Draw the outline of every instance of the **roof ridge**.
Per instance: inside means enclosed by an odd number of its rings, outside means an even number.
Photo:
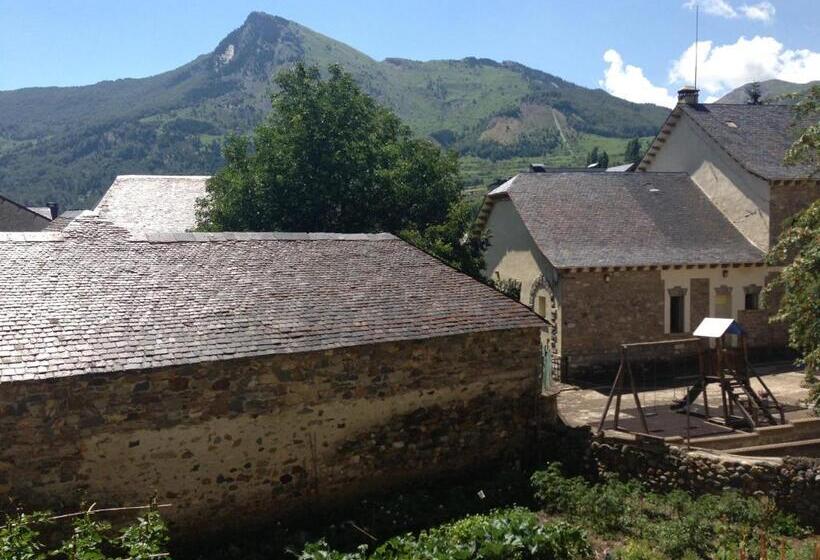
[[[23,210],[36,215],[51,222],[51,218],[46,218],[44,215],[37,212],[30,207],[17,202],[16,201],[1,194],[0,195],[0,200],[7,202],[16,207]]]
[[[131,235],[129,241],[136,242],[161,243],[192,242],[247,241],[394,241],[400,239],[389,233],[342,233],[320,232],[138,232]]]
[[[740,103],[701,103],[697,105],[704,106],[720,106],[743,107],[793,107],[793,105],[785,103],[762,103],[758,104]]]
[[[154,178],[159,179],[208,179],[212,177],[212,175],[189,175],[157,174],[126,174],[122,175],[116,175],[115,180],[123,178],[129,178],[150,179]]]
[[[0,242],[57,242],[65,240],[62,232],[46,231],[36,231],[32,232],[0,232]]]
[[[514,179],[522,175],[530,176],[564,174],[579,174],[604,175],[603,171],[582,170],[580,169],[576,171],[574,170],[546,171],[542,172],[522,172],[515,175],[510,179]],[[650,174],[659,175],[663,174],[668,175],[688,175],[687,171],[647,171],[649,172],[639,172],[644,175]],[[624,173],[622,174],[613,174],[607,175],[614,177],[625,177],[632,176],[628,173]]]

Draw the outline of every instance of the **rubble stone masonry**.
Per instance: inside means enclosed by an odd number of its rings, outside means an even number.
[[[582,378],[607,373],[611,377],[617,367],[621,344],[664,339],[664,288],[659,270],[635,271],[585,272],[567,273],[561,277],[561,315],[562,319],[561,354],[567,357],[570,378]]]
[[[820,198],[820,181],[811,180],[804,181],[774,182],[771,185],[770,210],[770,246],[774,246],[786,220],[807,207]]]
[[[664,281],[661,270],[591,271],[563,273],[560,279],[560,313],[561,321],[560,354],[566,361],[566,381],[611,381],[620,361],[620,344],[691,338],[692,332],[704,317],[710,316],[710,295],[720,288],[707,274],[720,275],[719,269],[692,269],[677,270],[679,279]],[[770,318],[778,300],[776,293],[769,297],[768,308],[753,310],[737,309],[744,303],[742,285],[751,282],[748,278],[750,270],[761,276],[756,282],[758,286],[770,282],[775,273],[749,267],[725,269],[738,292],[732,313],[749,334],[748,343],[752,359],[782,358],[786,355],[787,333],[783,323],[771,323]],[[645,347],[629,351],[632,366],[643,366],[654,375],[674,375],[686,366],[686,359],[695,360],[697,346],[688,342],[674,345]],[[670,289],[686,289],[687,309],[686,332],[669,333],[665,307]]]
[[[517,329],[273,356],[208,363],[151,371],[89,375],[3,384],[0,394],[0,492],[27,508],[71,509],[92,501],[100,507],[144,504],[153,497],[174,505],[164,513],[182,532],[269,520],[322,502],[349,499],[368,492],[488,464],[526,449],[538,411],[539,329]]]

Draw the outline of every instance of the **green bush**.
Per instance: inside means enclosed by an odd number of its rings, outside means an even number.
[[[771,547],[783,537],[798,538],[807,536],[808,532],[794,517],[779,511],[770,499],[744,496],[736,491],[728,491],[721,494],[696,497],[679,490],[663,494],[645,491],[638,483],[609,479],[600,484],[593,484],[580,477],[564,477],[559,464],[553,463],[543,471],[536,472],[531,478],[536,500],[549,513],[559,514],[602,536],[628,536],[636,541],[620,553],[636,558],[653,558],[652,554],[671,559],[715,557],[717,551],[737,551],[743,546],[750,554],[758,549],[760,534],[766,536]]]
[[[592,549],[584,532],[575,526],[562,522],[543,524],[535,513],[521,508],[496,511],[489,514],[469,516],[456,522],[421,532],[417,537],[409,534],[392,538],[368,555],[367,547],[361,547],[357,553],[342,553],[332,550],[322,541],[306,546],[299,560],[407,560],[423,558],[427,559],[484,560],[580,560],[592,557]]]
[[[551,463],[546,470],[535,472],[531,479],[537,501],[547,512],[565,514],[571,519],[581,522],[596,532],[609,535],[623,532],[630,522],[634,507],[633,503],[641,491],[641,487],[635,483],[625,483],[613,479],[602,485],[591,485],[581,477],[565,477],[561,472],[561,464]]]
[[[160,557],[164,560],[172,560],[165,552],[168,536],[167,528],[157,511],[153,509],[119,532],[115,532],[110,523],[95,518],[93,513],[88,513],[71,518],[70,532],[59,545],[52,547],[44,545],[42,534],[44,529],[56,535],[65,529],[56,522],[61,518],[52,518],[46,513],[8,515],[0,526],[0,558],[4,560],[45,560],[52,557],[61,560],[106,560],[110,559],[149,560]]]
[[[643,541],[629,541],[626,546],[617,552],[616,556],[617,560],[665,560],[665,557],[659,552],[654,549],[647,543]]]

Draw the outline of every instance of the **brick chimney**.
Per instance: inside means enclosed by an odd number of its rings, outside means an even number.
[[[49,208],[51,217],[52,220],[56,218],[59,214],[59,207],[58,203],[52,202],[50,202],[45,205]]]
[[[698,105],[698,98],[699,90],[693,86],[687,85],[678,90],[678,105],[684,104],[689,105]]]

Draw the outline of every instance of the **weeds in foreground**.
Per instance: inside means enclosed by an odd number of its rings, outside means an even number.
[[[612,477],[600,484],[592,484],[579,477],[567,477],[562,474],[560,464],[553,463],[545,470],[536,472],[531,479],[536,499],[545,511],[559,515],[603,537],[624,540],[629,544],[620,552],[621,557],[634,560],[662,558],[677,559],[738,558],[742,550],[748,560],[766,556],[778,559],[785,540],[806,537],[808,532],[794,517],[778,510],[770,499],[744,496],[734,491],[696,497],[680,490],[664,494],[647,492],[637,482],[622,482]],[[788,550],[794,559],[799,552]]]
[[[370,552],[365,544],[355,553],[342,553],[334,551],[323,541],[308,545],[298,557],[301,560],[398,560],[423,558],[433,560],[584,560],[592,557],[592,548],[584,530],[564,522],[543,523],[534,512],[521,508],[513,508],[505,510],[497,510],[485,515],[468,516],[458,521],[422,532],[416,536],[410,534],[394,537]]]
[[[68,560],[172,560],[165,550],[168,540],[167,528],[159,513],[152,508],[121,531],[115,531],[109,522],[95,518],[93,510],[73,517],[70,523],[69,532],[57,546],[45,544],[51,540],[44,537],[44,532],[53,535],[66,530],[57,523],[64,518],[53,518],[47,513],[22,514],[8,515],[0,527],[0,560],[45,560],[49,559]]]

